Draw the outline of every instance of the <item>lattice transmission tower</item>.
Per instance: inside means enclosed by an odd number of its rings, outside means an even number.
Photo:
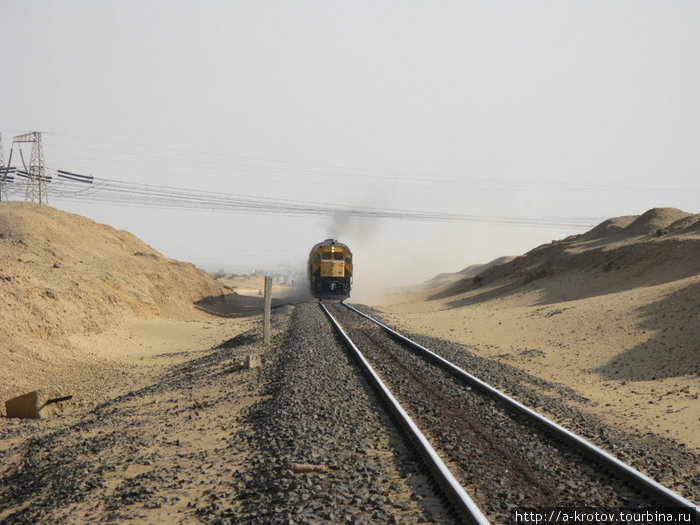
[[[13,144],[31,143],[32,145],[29,166],[26,165],[22,151],[21,146],[19,146],[19,152],[24,168],[24,174],[27,179],[27,185],[25,195],[25,201],[37,202],[47,204],[48,200],[46,168],[44,161],[44,155],[41,137],[41,132],[29,132],[13,137]]]
[[[6,179],[7,175],[7,169],[10,166],[5,166],[5,162],[2,144],[2,135],[0,132],[0,201],[8,200]]]

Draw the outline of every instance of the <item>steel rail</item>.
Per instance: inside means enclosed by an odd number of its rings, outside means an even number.
[[[437,482],[456,508],[460,516],[470,523],[481,525],[490,525],[489,521],[459,483],[421,431],[402,407],[377,374],[361,352],[347,334],[339,323],[326,308],[323,302],[319,302],[321,307],[337,331],[352,350],[354,356],[360,363],[370,382],[388,406],[391,412],[420,454]]]
[[[675,507],[690,508],[695,510],[696,517],[700,519],[700,506],[679,495],[608,453],[590,442],[524,405],[480,379],[453,364],[425,347],[403,335],[370,316],[343,302],[343,306],[376,324],[400,341],[417,350],[426,357],[434,361],[456,376],[504,403],[516,412],[521,414],[542,427],[556,437],[576,448],[582,449],[586,454],[622,476],[642,486],[665,504]]]

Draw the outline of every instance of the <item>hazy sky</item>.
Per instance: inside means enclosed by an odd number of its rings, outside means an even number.
[[[44,131],[46,162],[49,167],[118,180],[209,191],[374,207],[449,212],[492,217],[583,217],[589,222],[666,205],[698,213],[700,189],[700,2],[688,1],[422,1],[220,1],[0,1],[2,68],[0,75],[0,127],[6,156],[13,135],[30,130]],[[415,281],[508,254],[519,254],[543,242],[580,232],[580,228],[509,226],[479,222],[447,223],[406,221],[287,217],[131,207],[54,199],[50,204],[133,232],[166,255],[203,265],[233,267],[240,270],[286,262],[303,265],[311,245],[333,234],[356,251],[356,287],[394,278]]]

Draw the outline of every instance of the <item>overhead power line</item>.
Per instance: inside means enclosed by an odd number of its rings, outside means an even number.
[[[428,189],[463,188],[471,190],[482,188],[489,189],[566,191],[665,192],[675,191],[700,192],[700,182],[674,183],[666,179],[662,182],[636,181],[633,187],[625,183],[555,180],[517,179],[497,177],[489,175],[453,175],[406,170],[386,169],[327,163],[288,160],[271,157],[235,155],[221,152],[210,152],[111,140],[99,139],[64,134],[52,133],[48,137],[70,138],[123,147],[109,149],[78,144],[52,143],[51,148],[94,152],[106,155],[102,158],[81,159],[99,167],[101,171],[114,167],[123,172],[125,162],[157,166],[165,170],[158,173],[151,170],[151,174],[173,174],[175,168],[216,171],[217,175],[206,178],[242,180],[241,176],[252,175],[256,181],[262,180],[266,183],[329,185],[373,185],[390,184],[394,187],[402,189]],[[53,155],[74,160],[78,158],[72,151],[70,155]],[[264,178],[254,175],[264,173]],[[177,151],[177,155],[166,154]]]
[[[57,170],[58,177],[77,182],[89,183],[93,183],[94,179],[94,176],[89,176],[77,174],[62,170]]]
[[[598,223],[602,219],[589,217],[516,217],[473,215],[445,212],[356,206],[228,193],[222,193],[129,182],[83,175],[63,170],[50,170],[56,175],[46,174],[46,182],[50,182],[51,199],[155,208],[166,208],[199,211],[209,211],[281,216],[341,216],[345,218],[374,219],[394,219],[422,221],[463,222],[565,228],[588,228]],[[25,172],[17,171],[18,176],[26,176]]]

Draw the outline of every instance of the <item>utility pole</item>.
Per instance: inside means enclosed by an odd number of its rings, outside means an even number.
[[[24,168],[24,173],[27,178],[27,185],[25,195],[25,201],[37,202],[40,204],[48,204],[47,182],[46,169],[43,148],[41,138],[41,132],[29,132],[13,137],[13,144],[31,143],[32,145],[29,167],[24,163],[24,159],[20,145],[19,150]]]

